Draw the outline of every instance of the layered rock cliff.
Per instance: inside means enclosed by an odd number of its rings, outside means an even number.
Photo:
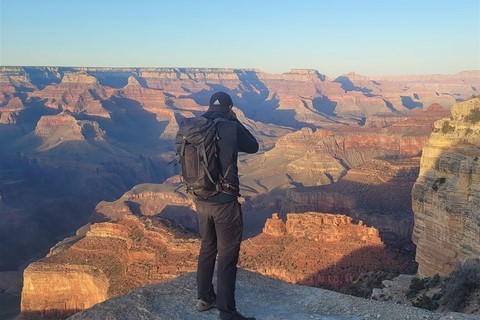
[[[435,128],[423,150],[419,175],[412,192],[412,204],[415,215],[415,224],[413,234],[413,241],[417,244],[416,260],[419,264],[418,273],[423,276],[430,276],[437,274],[446,275],[452,271],[456,263],[468,258],[478,258],[480,254],[480,99],[476,98],[452,106],[452,116],[435,122]]]

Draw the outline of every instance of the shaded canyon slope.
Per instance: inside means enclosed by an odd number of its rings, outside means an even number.
[[[419,264],[419,274],[423,276],[446,275],[453,271],[456,264],[470,258],[478,258],[480,254],[480,99],[477,98],[453,105],[451,117],[442,119],[435,123],[435,128],[424,148],[421,160],[419,176],[412,191],[413,205],[415,216],[415,225],[413,233],[413,239],[417,246],[416,260]]]

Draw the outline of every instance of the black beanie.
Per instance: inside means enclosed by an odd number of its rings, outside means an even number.
[[[210,99],[209,106],[209,110],[223,111],[225,112],[229,110],[229,107],[233,105],[233,102],[230,96],[226,93],[222,91],[213,94]]]

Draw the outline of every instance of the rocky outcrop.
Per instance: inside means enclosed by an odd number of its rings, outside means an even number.
[[[322,287],[333,288],[340,291],[345,290],[362,272],[381,270],[401,271],[406,270],[409,258],[385,247],[376,228],[366,226],[361,222],[354,224],[352,218],[342,215],[315,213],[305,213],[303,214],[287,214],[286,223],[279,219],[276,213],[266,223],[262,234],[243,242],[241,252],[240,264],[243,268],[294,283]]]
[[[34,318],[64,317],[103,301],[108,298],[147,284],[171,279],[181,274],[195,270],[199,241],[167,227],[157,218],[139,218],[129,215],[115,222],[108,222],[93,224],[82,231],[73,238],[65,240],[53,248],[47,257],[29,265],[24,274],[21,311],[24,316]]]
[[[20,98],[16,97],[11,98],[6,105],[2,107],[0,107],[0,124],[15,124],[20,114],[25,108],[24,104],[23,103]]]
[[[193,200],[177,190],[178,186],[174,184],[164,183],[166,184],[141,184],[136,186],[131,190],[126,193],[119,199],[112,202],[102,201],[96,207],[91,220],[96,222],[101,221],[115,221],[120,219],[127,215],[158,216],[171,221],[182,227],[192,231],[197,230],[197,222]]]
[[[94,267],[83,265],[71,265],[38,262],[29,266],[24,272],[24,284],[22,292],[21,309],[24,317],[28,319],[49,318],[64,318],[81,310],[87,309],[99,302],[106,300],[108,297],[109,280],[102,271]],[[39,295],[44,298],[38,299]]]
[[[417,244],[416,260],[419,264],[418,273],[422,276],[431,276],[435,274],[446,275],[452,271],[456,263],[460,262],[467,258],[480,257],[480,99],[476,98],[453,106],[451,117],[440,120],[435,123],[435,128],[423,150],[419,175],[412,192],[412,204],[415,215],[415,223],[413,235],[413,241]]]
[[[442,314],[398,304],[368,300],[322,289],[294,285],[240,269],[238,273],[236,297],[237,307],[244,315],[254,316],[258,319],[281,320],[357,320],[380,319],[398,320],[413,319],[436,320],[473,320],[479,317],[454,313]],[[212,320],[218,318],[218,310],[214,309],[205,312],[199,313],[193,308],[196,297],[196,290],[195,273],[190,273],[176,278],[166,283],[160,283],[137,289],[123,296],[111,299],[73,316],[70,320],[111,319],[158,319],[181,320]]]
[[[70,112],[66,111],[57,115],[47,116],[42,116],[38,122],[35,130],[35,134],[42,139],[42,143],[41,150],[46,150],[54,148],[63,143],[69,141],[83,141],[87,140],[94,141],[103,141],[106,133],[100,128],[97,122],[86,120],[76,120]]]

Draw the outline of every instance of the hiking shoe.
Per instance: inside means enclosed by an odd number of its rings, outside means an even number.
[[[239,313],[240,312],[235,312],[233,317],[232,320],[256,320],[256,318],[254,317],[246,317]]]
[[[215,308],[217,307],[216,298],[217,297],[212,297],[207,299],[201,298],[197,300],[196,310],[200,312],[206,311],[210,309]]]

